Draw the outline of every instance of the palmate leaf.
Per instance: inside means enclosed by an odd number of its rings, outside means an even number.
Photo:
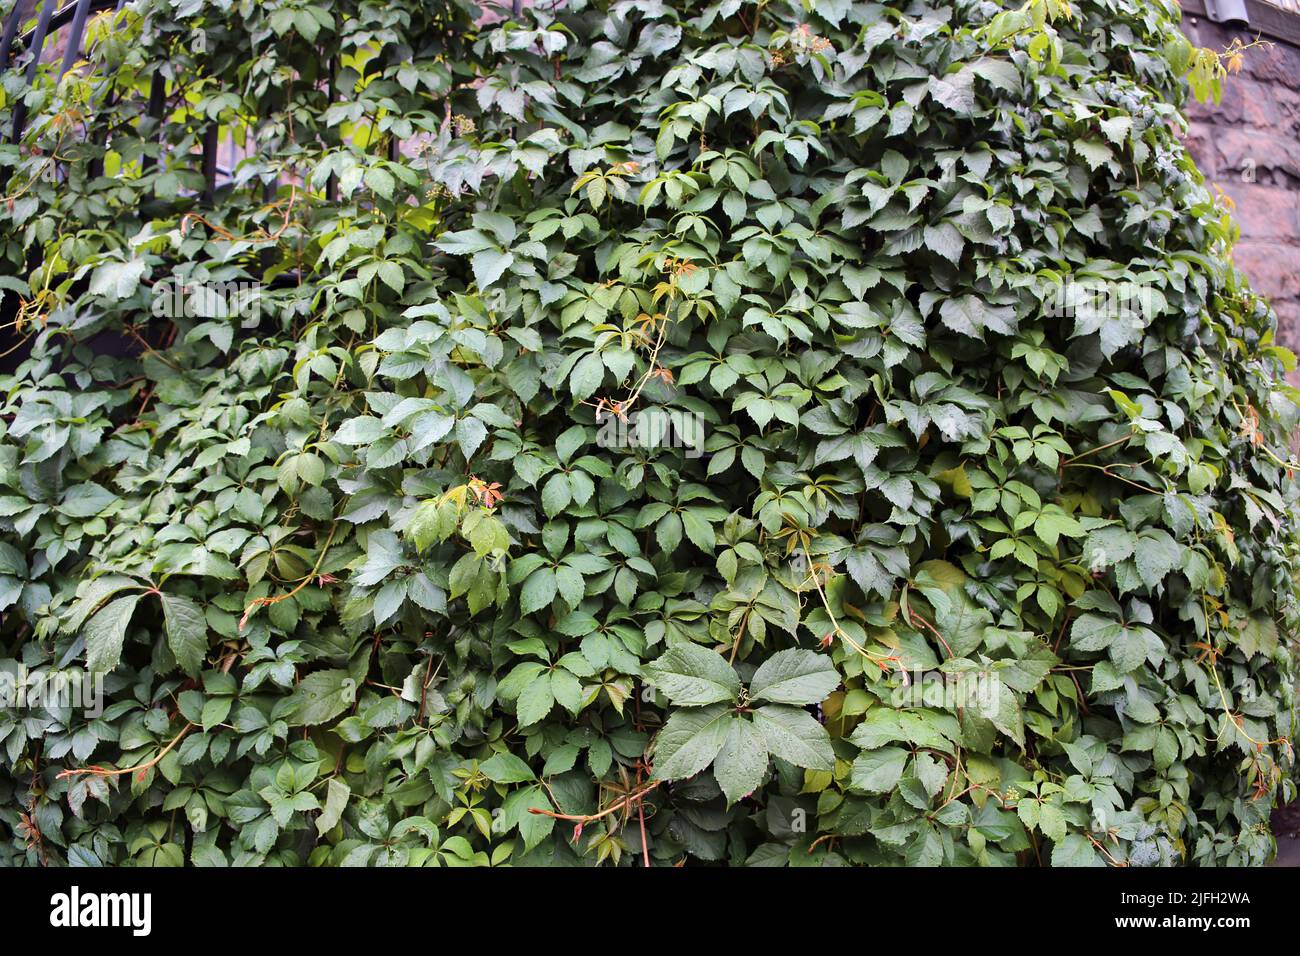
[[[772,704],[757,709],[749,716],[738,714],[721,703],[705,707],[677,710],[658,735],[655,751],[655,776],[660,779],[673,780],[694,776],[712,764],[715,777],[729,802],[734,802],[757,788],[766,772],[770,753],[803,768],[825,771],[833,768],[834,760],[829,737],[824,728],[805,712],[797,708]]]

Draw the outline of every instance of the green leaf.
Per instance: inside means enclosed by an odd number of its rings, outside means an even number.
[[[232,705],[232,699],[228,697],[216,697],[208,700],[204,703],[201,713],[201,724],[204,732],[210,732],[228,718]]]
[[[1024,746],[1024,729],[1019,697],[1008,687],[999,681],[996,688],[996,707],[992,713],[983,714],[1001,731],[1009,737],[1020,747]]]
[[[494,248],[495,245],[491,239],[477,230],[466,230],[458,232],[446,233],[438,240],[434,244],[437,248],[455,255],[469,255]]]
[[[556,821],[553,817],[529,812],[530,808],[549,809],[549,802],[540,784],[515,791],[508,796],[502,808],[502,819],[510,826],[516,826],[527,850],[535,848],[552,833]]]
[[[1138,541],[1137,536],[1123,528],[1115,527],[1106,527],[1095,530],[1087,536],[1084,546],[1082,560],[1090,571],[1099,571],[1111,568],[1135,553]]]
[[[347,670],[332,669],[312,673],[302,679],[291,696],[288,723],[293,726],[314,726],[329,722],[351,706],[356,698],[356,684]]]
[[[991,306],[982,299],[972,294],[945,300],[940,307],[940,317],[947,327],[966,336],[981,339],[986,330],[1008,335],[1016,334],[1016,320],[1014,312],[1009,306]]]
[[[1122,115],[1100,120],[1098,124],[1107,139],[1121,147],[1132,131],[1133,122],[1131,117]]]
[[[554,706],[555,700],[552,690],[551,673],[539,673],[535,678],[523,687],[516,702],[516,712],[520,727],[527,727],[536,723],[548,715]]]
[[[1105,867],[1104,863],[1087,838],[1078,834],[1070,834],[1054,846],[1051,857],[1052,867]]]
[[[350,445],[367,445],[388,434],[388,430],[383,425],[380,420],[371,416],[359,416],[347,420],[341,424],[333,436],[333,440],[341,444]]]
[[[571,488],[568,475],[561,473],[555,473],[542,488],[541,500],[544,513],[549,517],[555,517],[564,511],[569,505],[572,499]]]
[[[1073,144],[1074,151],[1085,160],[1089,169],[1094,171],[1100,166],[1113,160],[1114,155],[1111,149],[1103,143],[1093,139],[1076,139]]]
[[[966,593],[963,586],[944,591],[948,601],[935,606],[935,624],[943,635],[954,656],[963,657],[971,654],[983,644],[986,630],[992,622],[992,615],[973,601]]]
[[[365,184],[385,199],[392,199],[395,187],[395,180],[393,176],[381,167],[375,166],[367,170],[364,177]]]
[[[520,597],[521,614],[530,614],[549,606],[554,599],[557,592],[556,572],[550,567],[543,567],[532,573],[524,583]]]
[[[1078,650],[1091,652],[1104,650],[1126,633],[1123,625],[1110,619],[1094,613],[1085,613],[1076,618],[1071,627],[1071,646]]]
[[[208,650],[207,625],[203,610],[196,602],[189,598],[163,593],[160,597],[164,614],[164,627],[169,647],[183,671],[192,676],[197,676]]]
[[[1248,658],[1261,653],[1270,659],[1277,649],[1280,638],[1276,622],[1266,615],[1254,614],[1248,618],[1241,628],[1237,640],[1237,644]]]
[[[840,678],[829,656],[803,649],[789,649],[772,654],[755,672],[750,689],[751,698],[792,705],[809,705],[819,703],[839,686]]]
[[[502,751],[494,754],[480,765],[480,770],[491,780],[496,783],[507,784],[532,781],[536,776],[524,761],[508,751]]]
[[[1156,587],[1170,572],[1181,566],[1185,548],[1177,543],[1168,533],[1161,529],[1146,529],[1140,533],[1134,556],[1134,560],[1143,583],[1150,588]]]
[[[948,262],[955,263],[959,261],[965,245],[965,240],[953,224],[945,221],[932,226],[927,226],[924,231],[924,239],[926,246]]]
[[[670,716],[656,738],[654,757],[654,775],[656,779],[673,780],[688,778],[702,771],[712,763],[724,744],[730,731],[732,711],[727,705],[716,704],[708,707],[678,710]]]
[[[889,746],[876,750],[864,751],[855,759],[851,769],[850,786],[857,790],[868,793],[884,793],[893,790],[902,776],[909,755],[908,751],[898,747]]]
[[[327,786],[327,795],[323,809],[315,824],[318,836],[322,838],[339,823],[352,792],[347,782],[338,777],[330,777]]]
[[[583,708],[583,694],[582,685],[574,674],[562,667],[558,667],[551,673],[551,689],[556,701],[570,713],[575,715]]]
[[[769,763],[767,747],[763,736],[750,720],[734,714],[727,719],[727,734],[721,749],[714,762],[714,774],[729,804],[734,803],[756,790],[761,783]]]
[[[108,598],[128,588],[145,588],[141,582],[128,576],[117,574],[105,574],[100,576],[83,580],[77,585],[76,599],[63,625],[63,632],[71,634],[78,632],[92,612],[99,610]],[[22,565],[23,561],[21,553],[14,549],[9,573],[17,575],[25,573]]]
[[[754,711],[754,721],[766,741],[767,749],[774,755],[805,769],[828,771],[834,769],[834,754],[829,737],[824,727],[805,711],[797,708],[776,704],[768,704]]]
[[[389,260],[379,262],[377,273],[382,282],[395,292],[401,294],[405,287],[405,276],[404,271],[400,263]]]
[[[1021,80],[1019,71],[1014,63],[1005,60],[995,59],[985,57],[974,62],[969,68],[975,75],[984,79],[996,89],[1008,92],[1014,92],[1020,88]]]
[[[569,379],[569,387],[575,401],[583,401],[592,395],[601,384],[605,373],[605,366],[597,352],[591,352],[578,361],[571,372]]]
[[[119,663],[128,625],[140,598],[140,594],[132,594],[112,600],[88,620],[84,627],[84,633],[87,651],[87,669],[93,673],[101,673],[113,670]]]
[[[712,555],[716,541],[715,533],[712,525],[704,518],[694,511],[687,509],[681,513],[682,524],[688,539],[699,548],[707,554]]]
[[[475,280],[480,290],[486,289],[495,283],[514,262],[514,257],[512,253],[494,248],[480,251],[473,254],[471,260]]]
[[[1064,536],[1074,538],[1083,536],[1085,532],[1077,520],[1063,512],[1057,511],[1044,511],[1038,516],[1033,525],[1034,532],[1042,541],[1050,546],[1055,546],[1060,536]]]
[[[451,502],[441,502],[437,499],[429,499],[419,504],[403,532],[404,536],[414,544],[417,550],[423,554],[433,543],[446,540],[456,529],[458,517],[456,506]]]
[[[701,706],[723,701],[735,701],[742,687],[739,678],[732,667],[716,652],[692,644],[681,644],[671,648],[655,661],[645,667],[645,678],[674,703],[683,706]]]
[[[132,259],[125,262],[106,262],[95,269],[89,284],[89,292],[94,295],[100,295],[112,300],[119,300],[127,298],[134,294],[145,271],[145,262],[140,259]]]

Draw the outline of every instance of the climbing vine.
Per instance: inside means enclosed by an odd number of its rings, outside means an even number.
[[[43,66],[29,91],[21,43],[0,106],[27,108],[22,142],[0,146],[0,284],[10,340],[0,387],[0,671],[16,682],[81,674],[100,706],[21,700],[0,712],[0,859],[7,863],[413,865],[1258,865],[1270,857],[1269,808],[1293,795],[1295,567],[1292,355],[1274,341],[1276,318],[1231,263],[1235,227],[1178,140],[1187,88],[1214,97],[1244,47],[1207,58],[1183,41],[1171,0],[812,2],[567,0],[522,8],[444,0],[136,0],[90,24],[83,62],[63,77]],[[222,143],[219,173],[203,168],[203,143]]]

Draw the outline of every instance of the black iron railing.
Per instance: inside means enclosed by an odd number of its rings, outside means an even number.
[[[28,86],[34,83],[46,48],[62,29],[67,28],[63,55],[58,74],[59,79],[73,66],[79,55],[90,14],[121,10],[127,0],[79,0],[56,9],[58,0],[36,0],[42,4],[34,26],[21,36],[18,32],[23,22],[30,19],[30,13],[21,2],[17,3],[6,20],[0,44],[0,72],[11,69],[13,65],[15,41],[20,41],[22,55],[30,56],[24,76]],[[210,203],[216,191],[218,174],[231,175],[218,165],[218,125],[213,121],[203,135],[201,169],[206,183],[201,197]],[[166,82],[160,71],[152,79],[147,113],[156,120],[161,120],[165,104]],[[13,143],[20,140],[26,125],[27,116],[25,104],[20,98],[13,111],[8,137]],[[147,155],[142,162],[146,170],[157,161]],[[92,176],[98,172],[101,164],[97,161],[91,171]]]

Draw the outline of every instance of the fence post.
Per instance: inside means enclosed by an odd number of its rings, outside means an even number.
[[[26,73],[26,81],[29,88],[35,79],[50,21],[53,14],[56,0],[46,0],[38,21],[37,27],[33,37],[33,56]],[[15,143],[19,142],[25,125],[27,111],[25,101],[20,99],[14,109],[11,141]]]
[[[64,55],[59,72],[59,79],[73,66],[81,47],[81,42],[90,5],[90,0],[78,0],[68,37]]]

